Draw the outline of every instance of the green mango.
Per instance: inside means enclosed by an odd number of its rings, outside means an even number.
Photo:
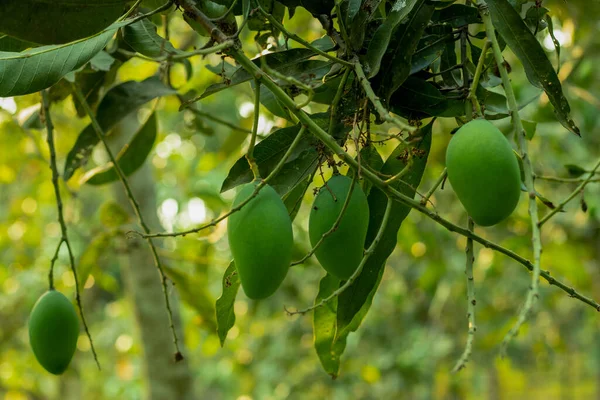
[[[521,184],[519,165],[512,148],[505,136],[491,123],[481,118],[470,122],[461,127],[453,136],[447,148],[446,157],[446,163],[449,181],[462,204],[475,223],[482,226],[492,226],[507,218],[515,209],[519,201]]]
[[[327,236],[314,253],[322,266],[327,272],[341,280],[347,280],[355,272],[363,257],[363,250],[369,222],[369,208],[367,199],[360,185],[355,184],[347,207],[336,230]],[[310,242],[313,247],[321,240],[322,236],[333,227],[341,212],[353,182],[351,178],[341,175],[336,175],[331,178],[319,192],[314,201],[309,219],[309,232]]]
[[[238,211],[229,216],[227,226],[229,244],[242,287],[247,296],[252,299],[263,299],[273,294],[281,284],[287,273],[292,260],[293,237],[292,224],[285,205],[275,190],[267,184],[259,191],[257,196],[252,199]],[[255,181],[242,186],[233,203],[234,208],[251,196],[259,182]]]
[[[60,375],[67,369],[74,354],[79,334],[79,327],[78,316],[72,303],[61,293],[55,290],[49,290],[38,299],[31,312],[29,320],[29,338],[31,347],[39,363],[49,372],[56,375]]]

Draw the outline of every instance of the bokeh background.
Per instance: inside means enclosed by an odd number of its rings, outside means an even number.
[[[27,317],[35,301],[46,289],[50,260],[60,236],[44,131],[25,123],[39,104],[39,94],[0,100],[0,398],[7,400],[42,399],[140,399],[164,386],[166,394],[173,385],[191,385],[198,399],[548,399],[600,399],[600,324],[597,311],[543,282],[536,312],[510,346],[506,359],[499,358],[499,345],[521,307],[530,281],[527,269],[504,256],[476,245],[477,332],[472,359],[464,370],[454,375],[449,372],[462,351],[466,336],[465,240],[413,211],[404,222],[374,303],[359,331],[350,335],[339,378],[334,381],[322,370],[312,344],[312,316],[287,317],[282,308],[312,305],[323,272],[314,259],[291,269],[281,289],[270,299],[255,303],[239,292],[235,305],[237,321],[222,349],[215,331],[214,301],[220,295],[222,275],[230,260],[224,222],[204,234],[159,240],[160,254],[176,286],[170,288],[184,341],[186,361],[171,369],[158,372],[164,377],[150,382],[146,377],[158,358],[172,356],[171,348],[161,346],[169,336],[159,279],[144,242],[124,233],[137,228],[119,183],[97,187],[78,184],[81,172],[62,187],[65,214],[82,282],[84,307],[103,370],[97,369],[83,331],[70,369],[61,378],[48,374],[37,364],[28,344]],[[179,114],[177,98],[167,97],[158,101],[159,139],[145,166],[130,178],[138,198],[155,231],[187,229],[227,211],[234,192],[218,193],[228,170],[247,148],[248,134],[187,112]],[[590,168],[600,155],[600,74],[600,2],[584,0],[549,0],[542,3],[551,10],[556,35],[561,44],[561,81],[583,135],[579,139],[556,123],[551,106],[544,95],[521,111],[524,119],[537,122],[537,131],[530,148],[536,174],[569,177],[565,164]],[[600,222],[600,183],[591,183],[585,190],[586,213],[579,197],[543,228],[543,268],[598,301],[600,295]],[[245,129],[251,128],[253,115],[251,86],[241,85],[199,102],[199,109]],[[512,217],[494,228],[478,229],[478,233],[529,258],[531,253],[526,201],[522,200]],[[59,168],[87,120],[77,118],[71,98],[53,105]],[[427,191],[444,168],[444,152],[455,121],[439,119],[434,126],[433,146],[420,191]],[[220,57],[193,58],[194,78],[187,82],[182,68],[175,66],[171,78],[182,94],[189,90],[200,92],[219,79],[204,67],[221,63]],[[449,186],[432,198],[438,211],[454,222],[465,226],[466,216]],[[313,197],[310,188],[294,226],[297,258],[308,252],[307,217]],[[323,35],[319,23],[300,8],[286,26],[311,41]],[[116,81],[139,80],[157,73],[156,64],[133,58],[120,69]],[[55,270],[57,288],[73,299],[75,283],[64,247]],[[202,42],[175,13],[170,20],[170,36],[176,46]],[[518,98],[524,101],[537,93],[527,82],[518,60],[507,50]],[[566,197],[577,184],[537,181],[537,190],[556,204]],[[111,140],[116,147],[149,113],[148,106],[116,128]],[[264,135],[286,122],[261,109],[259,129]],[[546,31],[539,35],[555,64],[557,55]],[[88,166],[105,164],[108,156],[98,147]],[[136,318],[137,311],[145,308],[154,311],[153,318]],[[390,140],[377,149],[386,156],[396,144]],[[508,133],[509,120],[500,120],[497,125]],[[242,38],[252,50],[252,33]]]

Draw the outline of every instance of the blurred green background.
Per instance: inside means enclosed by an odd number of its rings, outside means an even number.
[[[96,187],[78,184],[80,172],[62,187],[66,218],[82,282],[84,308],[103,370],[97,369],[83,331],[71,367],[61,378],[50,375],[37,364],[28,344],[27,317],[35,301],[47,289],[47,271],[60,234],[44,132],[24,123],[40,103],[39,94],[0,100],[0,398],[7,400],[36,399],[140,399],[152,393],[158,398],[240,399],[600,399],[600,326],[597,312],[544,282],[535,315],[510,345],[507,359],[498,358],[499,345],[523,303],[530,279],[524,266],[476,244],[477,331],[472,359],[460,374],[449,373],[462,351],[466,336],[465,240],[413,211],[404,222],[374,303],[358,332],[350,335],[339,378],[334,381],[322,370],[312,344],[312,316],[285,316],[283,306],[302,308],[313,303],[323,271],[314,260],[291,269],[281,289],[272,297],[262,302],[249,301],[240,290],[235,305],[237,320],[222,349],[215,331],[214,300],[220,295],[222,275],[230,260],[224,222],[204,234],[159,240],[160,254],[176,287],[171,288],[185,345],[186,361],[166,369],[172,356],[171,345],[159,279],[144,242],[124,233],[137,227],[132,221],[122,226],[116,215],[131,213],[119,183]],[[167,97],[158,102],[159,140],[145,166],[130,179],[154,231],[187,229],[227,211],[234,192],[218,193],[229,168],[246,150],[248,134],[186,112],[179,114],[177,98]],[[522,110],[524,119],[539,123],[530,148],[536,174],[568,177],[564,164],[576,164],[588,169],[600,155],[600,81],[597,67],[600,62],[600,2],[587,0],[543,1],[550,10],[561,46],[561,78],[583,138],[569,134],[556,120],[545,95]],[[542,267],[586,295],[600,300],[600,225],[600,184],[592,183],[584,191],[588,212],[583,212],[579,197],[543,228]],[[199,102],[200,109],[246,129],[251,128],[253,115],[251,87],[240,85]],[[479,229],[478,233],[529,258],[531,254],[527,205],[523,198],[512,218],[493,228]],[[54,104],[52,114],[56,129],[59,171],[79,132],[87,125],[87,120],[78,119],[71,99]],[[444,152],[455,122],[441,119],[434,124],[433,147],[420,191],[427,191],[444,168]],[[173,83],[183,93],[191,89],[200,92],[219,78],[204,68],[222,61],[216,55],[193,59],[194,78],[186,82],[182,66],[174,66]],[[432,198],[437,210],[452,221],[465,226],[467,216],[448,187]],[[297,259],[308,251],[307,218],[313,196],[310,188],[294,226]],[[319,23],[300,8],[286,26],[311,41],[323,35]],[[157,65],[134,58],[120,69],[117,81],[139,80],[157,73]],[[75,284],[64,247],[55,270],[56,287],[72,299]],[[518,98],[524,100],[535,94],[515,56],[506,52]],[[575,184],[537,181],[538,191],[557,204],[575,188]],[[199,40],[177,13],[170,20],[171,40],[177,45]],[[112,140],[115,147],[148,116],[149,106],[120,125]],[[261,109],[259,130],[265,134],[286,122]],[[546,31],[540,36],[554,64],[557,56]],[[108,156],[97,148],[88,166],[105,164]],[[390,140],[377,149],[387,157],[395,145]],[[500,120],[497,125],[508,133],[509,120]],[[251,33],[242,38],[253,49]]]

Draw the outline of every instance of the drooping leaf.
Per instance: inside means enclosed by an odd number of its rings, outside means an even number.
[[[174,90],[164,85],[158,77],[151,77],[143,81],[129,81],[121,84],[110,89],[102,99],[98,107],[96,115],[98,122],[105,134],[121,120],[130,113],[136,110],[141,106],[149,101],[158,97],[174,94]],[[75,144],[67,156],[63,175],[65,180],[71,179],[75,171],[86,163],[95,145],[98,144],[99,140],[93,128],[90,124],[80,133]]]
[[[367,73],[369,78],[375,76],[379,71],[381,66],[381,62],[388,48],[389,43],[393,33],[397,26],[410,13],[417,3],[424,4],[424,0],[408,0],[406,1],[397,1],[391,11],[382,25],[378,28],[369,44],[366,56],[366,64],[369,68]]]
[[[281,171],[270,182],[274,189],[283,196],[310,175],[316,166],[318,155],[313,137],[305,133]],[[268,137],[257,144],[254,150],[254,157],[258,165],[261,176],[266,177],[272,171],[282,158],[300,130],[300,125],[284,128],[271,133]],[[239,159],[230,170],[228,175],[224,181],[221,192],[229,190],[241,184],[252,181],[253,175],[244,156]],[[313,119],[322,127],[326,127],[329,123],[328,114],[314,114]]]
[[[336,341],[336,327],[337,297],[322,306],[314,310],[313,319],[313,328],[314,346],[324,370],[334,379],[338,376],[340,364],[340,356],[344,352],[346,345],[345,337]],[[315,300],[316,303],[329,296],[339,287],[341,281],[328,273],[321,280],[319,286],[319,291]]]
[[[148,119],[135,134],[132,139],[122,150],[117,156],[117,161],[123,173],[128,176],[140,168],[143,164],[151,150],[155,142],[157,134],[157,121],[156,114],[152,113]],[[116,181],[119,177],[112,163],[95,168],[87,172],[80,180],[80,184],[86,183],[93,185],[100,185]]]
[[[429,37],[423,38],[419,44],[419,48],[413,55],[411,59],[411,64],[410,75],[414,74],[428,67],[436,60],[440,58],[447,45],[446,41],[452,40],[452,35],[430,35]]]
[[[234,304],[240,285],[239,277],[235,268],[235,263],[231,261],[223,276],[222,285],[222,293],[216,302],[216,316],[217,332],[220,340],[221,346],[223,346],[228,332],[235,324],[235,318]]]
[[[282,198],[292,221],[296,218],[298,212],[302,204],[302,201],[309,186],[311,182],[311,175],[304,181],[297,185],[289,192]]]
[[[345,340],[345,336],[357,329],[370,307],[382,276],[386,262],[397,244],[397,233],[403,221],[412,208],[396,201],[393,204],[388,224],[380,241],[355,282],[338,297],[336,340]],[[413,165],[403,180],[393,184],[396,189],[408,197],[414,197],[415,191],[421,180],[427,162],[431,141],[433,121],[421,130],[422,140],[416,147]],[[387,201],[386,195],[379,189],[373,188],[368,197],[370,213],[369,227],[365,247],[369,246],[375,237],[380,227]],[[405,163],[406,147],[401,143],[386,161],[381,170],[382,174],[393,175],[404,169]]]
[[[410,74],[412,56],[435,9],[433,5],[423,0],[419,0],[403,22],[397,28],[393,33],[393,37],[392,44],[385,55],[383,63],[392,67],[381,71],[381,73],[376,78],[379,84],[379,95],[388,102],[391,96],[402,84],[407,79]]]
[[[347,17],[346,21],[346,25],[349,26],[359,12],[360,8],[361,8],[362,0],[349,0],[348,3]]]
[[[381,156],[377,150],[376,146],[371,144],[362,148],[359,154],[360,158],[357,157],[357,161],[360,161],[361,167],[367,165],[370,170],[379,172],[383,166],[384,162]],[[372,187],[372,183],[366,179],[365,179],[360,183],[364,193],[368,196]],[[347,175],[348,177],[352,178],[355,176],[355,172],[353,169],[349,169]]]
[[[171,42],[160,36],[156,31],[156,27],[150,20],[144,19],[127,26],[123,29],[123,39],[132,49],[139,53],[149,57],[156,58],[170,54],[175,55],[184,53],[174,47]],[[192,75],[192,66],[188,59],[179,59],[175,61],[183,64],[186,70],[186,74],[188,78]]]
[[[43,44],[60,44],[70,42],[96,34],[110,25],[121,15],[128,0],[55,0],[50,2],[45,0],[22,0],[18,1],[0,1],[0,30],[4,33],[23,40]]]
[[[416,77],[416,75],[409,77],[399,89],[392,96],[389,103],[392,111],[406,118],[422,118],[434,116],[438,116],[451,117],[464,115],[464,100],[451,98],[447,97],[430,82]]]
[[[99,34],[87,39],[63,45],[45,46],[30,49],[19,53],[0,51],[0,97],[4,97],[28,94],[50,87],[70,72],[82,66],[103,49],[116,31],[116,24]]]
[[[564,127],[579,136],[580,132],[570,115],[570,107],[568,101],[563,93],[561,83],[553,67],[540,44],[516,11],[507,0],[488,0],[487,2],[494,26],[522,63],[529,81],[538,88],[543,88],[554,108],[555,114]]]

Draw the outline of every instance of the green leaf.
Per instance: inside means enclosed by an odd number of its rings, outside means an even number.
[[[234,304],[240,285],[239,277],[235,268],[235,263],[231,261],[223,276],[222,285],[222,293],[216,302],[216,316],[217,332],[220,340],[221,346],[223,346],[228,332],[235,324],[235,318]]]
[[[218,328],[215,320],[215,314],[214,299],[207,289],[207,282],[197,274],[192,274],[185,271],[180,268],[173,267],[167,263],[163,263],[163,267],[168,277],[174,284],[183,301],[195,310],[202,320],[201,326],[208,331],[213,332]]]
[[[99,124],[105,133],[108,134],[110,129],[115,126],[118,122],[130,113],[136,110],[142,105],[155,98],[176,93],[174,90],[164,85],[158,77],[151,77],[143,81],[129,81],[121,84],[110,89],[102,99],[98,107],[96,115]],[[67,156],[63,176],[65,180],[70,179],[76,170],[85,164],[90,156],[95,145],[98,144],[99,140],[91,124],[80,133],[73,147]]]
[[[394,202],[388,224],[380,241],[355,282],[338,297],[336,341],[345,340],[345,336],[359,328],[363,319],[370,307],[382,276],[386,262],[396,245],[398,229],[412,208],[399,202]],[[415,194],[415,189],[419,186],[428,158],[431,142],[433,121],[421,129],[423,139],[415,148],[420,152],[415,156],[412,167],[402,181],[395,182],[392,186],[403,194],[412,198]],[[369,227],[365,246],[368,247],[374,239],[381,224],[388,197],[379,189],[373,188],[368,196],[370,215]],[[389,157],[380,172],[387,175],[394,175],[401,171],[405,165],[403,159],[406,149],[404,145],[400,144]]]
[[[525,130],[527,140],[532,140],[536,132],[537,124],[537,122],[522,120],[522,123]]]
[[[346,337],[336,341],[336,329],[337,297],[322,306],[314,310],[313,319],[313,333],[315,350],[325,371],[334,379],[338,376],[340,364],[340,356],[344,352],[346,345]],[[340,280],[328,274],[320,280],[319,291],[315,300],[315,304],[332,294],[340,286]]]
[[[57,44],[71,42],[78,39],[88,37],[101,31],[113,23],[122,14],[125,4],[130,0],[55,0],[51,1],[43,0],[28,0],[12,1],[0,1],[0,30],[4,33],[22,40],[43,44]]]
[[[123,39],[132,49],[139,53],[148,57],[157,58],[168,54],[175,55],[184,53],[174,47],[171,42],[162,37],[157,34],[156,27],[151,21],[144,19],[127,26],[123,29]],[[182,63],[186,69],[186,74],[188,78],[192,75],[192,67],[189,59],[180,59],[175,61]]]
[[[417,3],[423,4],[425,0],[397,0],[391,11],[382,25],[378,28],[370,42],[367,50],[366,59],[366,65],[368,66],[367,77],[373,77],[379,72],[382,60],[386,52],[393,33],[398,24],[410,13]]]
[[[305,133],[280,172],[271,180],[270,185],[282,196],[289,192],[313,172],[316,167],[319,155],[315,147],[315,139],[310,135]],[[284,128],[271,133],[268,137],[257,144],[254,150],[254,156],[257,163],[262,177],[268,176],[282,158],[300,130],[300,125]],[[252,181],[253,175],[244,156],[239,159],[230,170],[228,175],[224,181],[221,190],[223,192]],[[322,127],[327,127],[329,123],[328,114],[313,114],[313,120]]]
[[[307,190],[311,183],[311,175],[305,181],[300,183],[297,185],[283,197],[284,203],[292,221],[296,218],[298,212],[302,204],[303,199]]]
[[[126,224],[130,222],[130,217],[128,213],[117,203],[113,201],[105,202],[100,208],[99,213],[99,218],[101,223],[107,228],[116,228]]]
[[[373,171],[380,172],[384,164],[384,162],[375,145],[371,144],[371,145],[363,147],[360,152],[360,160],[361,166],[366,165]],[[360,183],[364,193],[368,196],[372,187],[372,183],[365,179]],[[349,169],[347,175],[348,177],[352,178],[355,176],[355,172],[353,169]]]
[[[117,161],[123,173],[127,176],[131,175],[143,165],[155,142],[157,134],[157,121],[156,114],[152,113],[144,125],[143,124],[135,134],[132,139],[121,151],[117,156]],[[87,172],[80,180],[80,184],[86,183],[93,185],[100,185],[113,182],[119,179],[119,177],[112,162],[105,165],[95,168]]]
[[[564,167],[566,168],[569,175],[574,178],[580,177],[582,175],[588,172],[588,171],[581,167],[577,165],[573,164],[566,164]]]
[[[297,64],[301,61],[307,60],[315,54],[312,50],[306,49],[293,49],[285,51],[271,53],[261,57],[255,58],[253,61],[256,65],[261,66],[261,58],[263,58],[267,65],[271,68],[285,75],[289,75],[290,69],[302,72],[299,68]],[[226,82],[210,85],[200,97],[202,99],[220,91],[239,84],[250,81],[254,79],[244,68],[238,67],[232,74],[226,77]]]
[[[507,0],[489,0],[487,1],[494,26],[523,64],[528,80],[536,87],[543,88],[554,107],[554,111],[557,118],[565,128],[580,136],[580,132],[570,115],[570,107],[568,101],[563,93],[561,83],[553,67],[540,44],[516,11]]]
[[[471,24],[482,23],[477,8],[461,4],[454,4],[440,10],[436,10],[431,19],[438,23],[448,24],[454,28],[459,28]]]
[[[423,0],[418,2],[402,24],[393,32],[393,44],[388,50],[384,59],[383,64],[393,66],[382,71],[377,77],[379,84],[378,94],[388,102],[391,96],[402,84],[410,75],[412,56],[436,7]]]
[[[409,77],[399,89],[392,96],[389,103],[392,111],[406,118],[424,118],[434,116],[440,116],[451,117],[464,115],[464,100],[446,98],[432,83],[416,77],[416,75]]]
[[[28,94],[50,87],[68,73],[82,66],[103,49],[116,31],[116,26],[110,28],[91,38],[63,45],[37,47],[19,53],[5,52],[0,52],[0,97],[5,97]]]
[[[430,66],[435,60],[439,59],[446,49],[447,41],[452,41],[452,35],[431,35],[421,40],[420,45],[423,44],[413,55],[411,59],[411,64],[410,75],[414,74]]]
[[[361,8],[362,0],[349,0],[348,3],[348,9],[347,14],[346,25],[350,25],[350,24],[356,16]]]
[[[20,40],[7,35],[0,34],[0,51],[9,52],[20,52],[29,48],[33,47],[37,47],[39,45],[34,43]]]

